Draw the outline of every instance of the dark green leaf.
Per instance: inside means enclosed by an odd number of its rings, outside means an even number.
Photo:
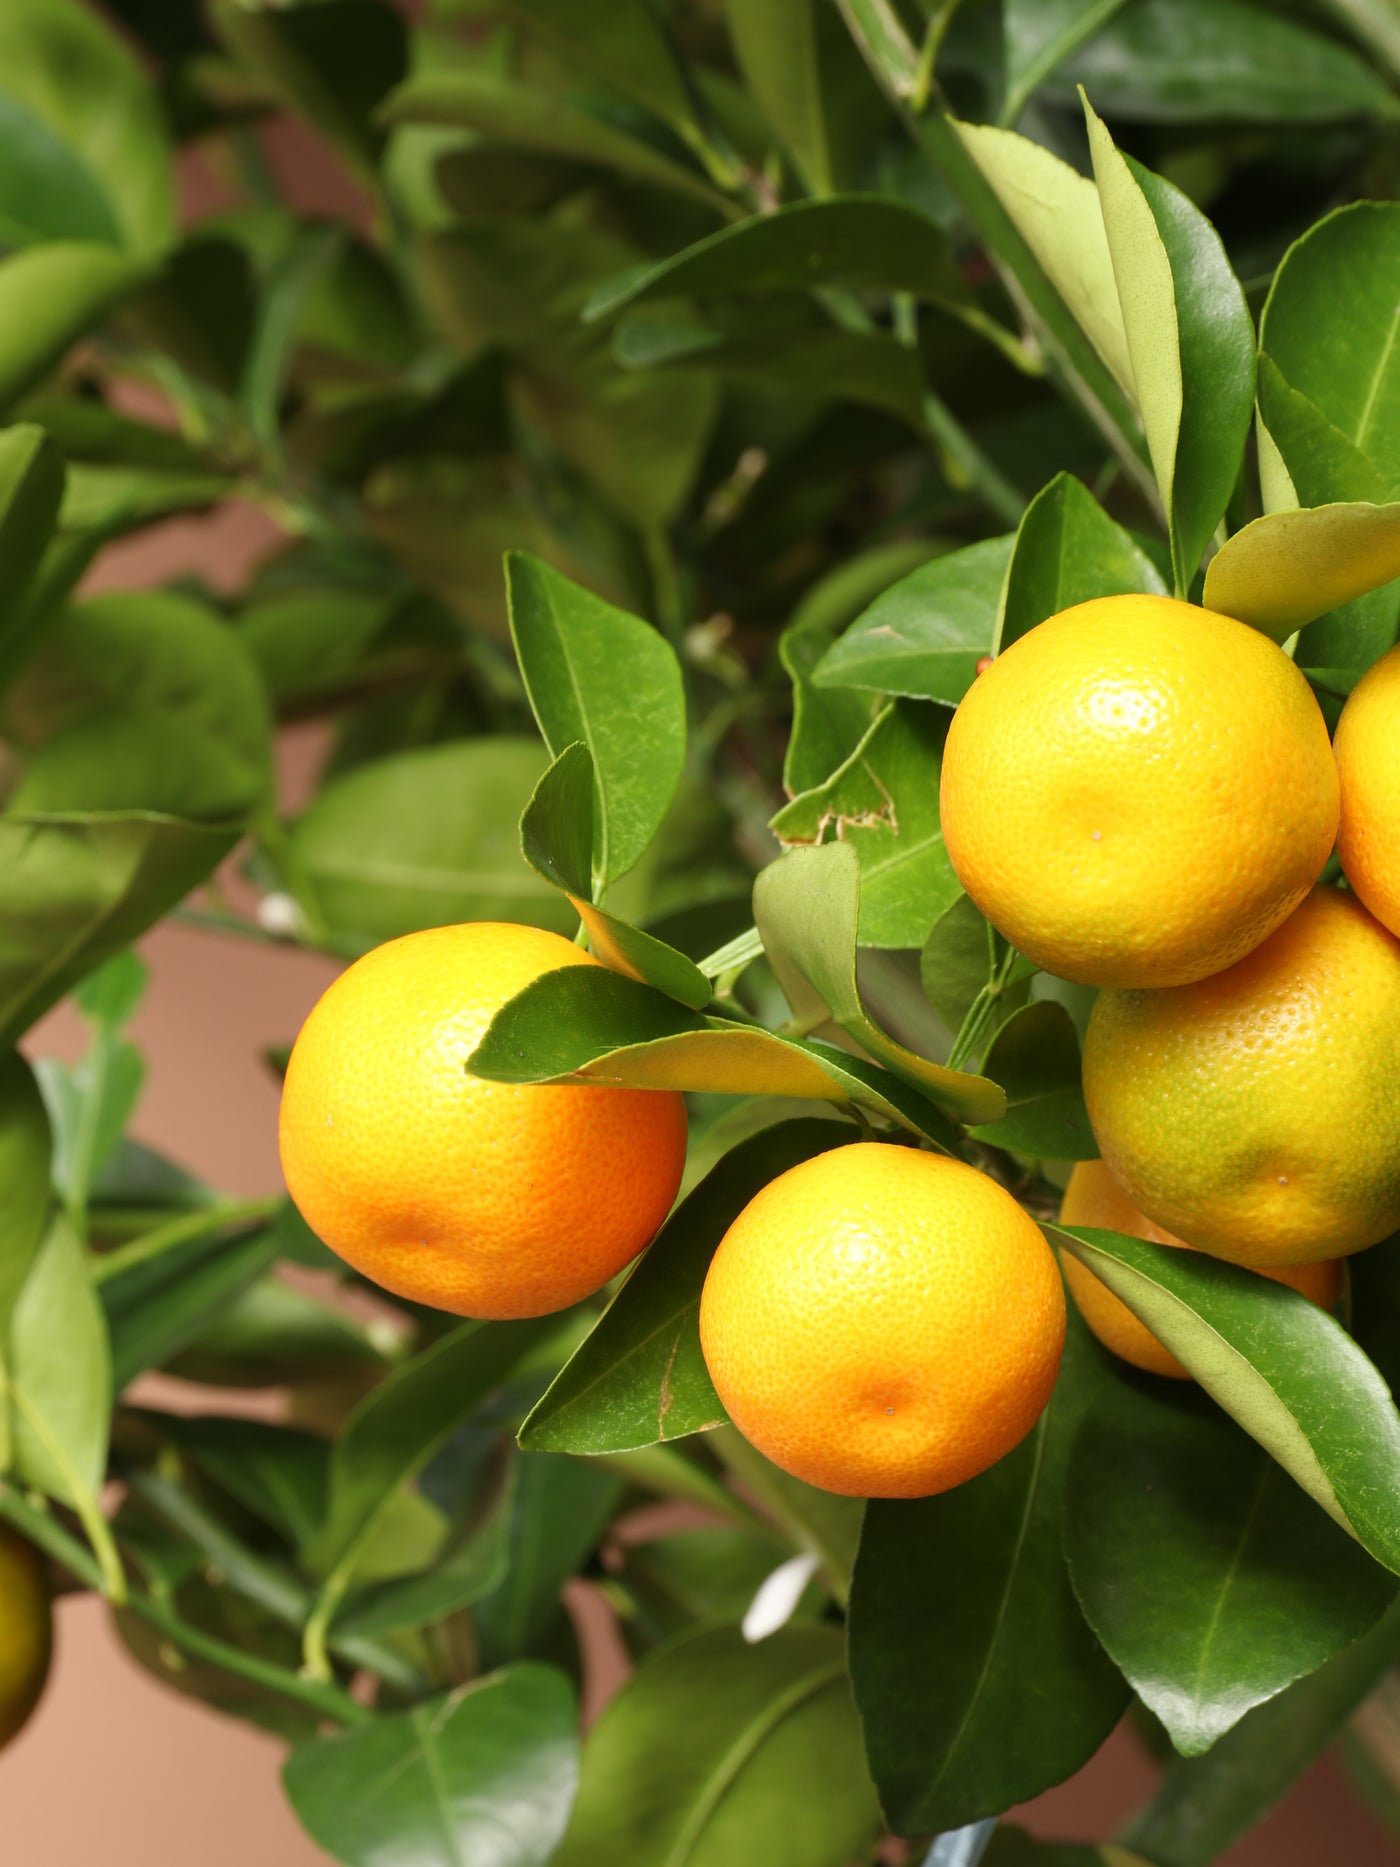
[[[599,9],[593,0],[510,0],[511,10],[573,63],[669,123],[688,144],[703,146],[703,137],[696,121],[696,93],[662,16],[647,0],[612,0],[606,9]]]
[[[842,1606],[847,1601],[865,1507],[865,1500],[824,1490],[802,1481],[771,1462],[729,1424],[717,1429],[707,1445],[735,1478],[743,1493],[755,1500],[763,1516],[773,1521],[801,1549],[818,1560],[829,1592]]]
[[[37,627],[44,615],[27,607],[23,600],[35,577],[56,525],[64,490],[64,468],[61,455],[40,427],[22,422],[0,433],[0,615],[0,691],[7,685],[32,648]]]
[[[875,1026],[862,1005],[856,978],[857,922],[861,884],[860,863],[850,842],[835,842],[812,848],[792,850],[761,873],[754,894],[755,918],[769,959],[797,1018],[812,1028],[823,1007],[863,1049],[934,1102],[964,1121],[997,1120],[1005,1113],[1005,1099],[996,1085],[976,1076],[946,1068],[903,1048]]]
[[[657,938],[592,905],[592,853],[594,845],[594,766],[587,746],[578,742],[566,746],[540,781],[521,820],[521,850],[532,867],[566,895],[584,923],[593,953],[612,969],[652,985],[694,1009],[703,1008],[713,995],[709,979],[684,955]]]
[[[41,1094],[29,1066],[17,1052],[11,1051],[0,1058],[0,1340],[41,1241],[50,1200],[50,1125]]]
[[[1000,652],[1043,621],[1069,607],[1098,598],[1134,592],[1165,594],[1165,586],[1152,563],[1124,529],[1108,517],[1090,492],[1072,474],[1058,474],[1030,503],[1017,534],[1004,584],[994,652]]]
[[[1251,1434],[1337,1522],[1388,1568],[1400,1572],[1400,1415],[1380,1374],[1338,1322],[1295,1290],[1199,1252],[1183,1252],[1103,1230],[1052,1228],[1058,1241],[1092,1270],[1193,1374],[1207,1392]]]
[[[946,711],[900,700],[882,710],[847,760],[822,784],[796,797],[773,818],[771,827],[785,844],[818,844],[830,829],[858,856],[860,877],[859,942],[866,947],[911,948],[922,944],[930,920],[961,891],[945,848],[939,811],[939,787],[943,743],[949,721]]]
[[[286,1793],[299,1819],[315,1841],[345,1867],[464,1867],[545,1867],[563,1833],[577,1782],[576,1714],[571,1689],[562,1675],[544,1666],[525,1664],[485,1678],[441,1698],[338,1735],[316,1738],[293,1753],[283,1770]]]
[[[1287,386],[1310,405],[1349,447],[1344,457],[1359,455],[1378,473],[1383,491],[1343,481],[1336,466],[1313,473],[1299,439],[1283,431],[1288,412],[1304,416],[1304,428],[1315,434],[1319,425],[1294,403],[1290,412],[1265,368],[1263,405],[1266,423],[1282,452],[1303,504],[1384,497],[1400,487],[1400,347],[1395,340],[1400,294],[1400,204],[1364,201],[1336,210],[1291,246],[1277,270],[1261,322],[1261,346]],[[1334,462],[1344,452],[1333,442],[1331,452]]]
[[[254,788],[265,782],[264,772],[252,777],[246,764],[229,745],[206,734],[190,719],[140,700],[112,701],[72,718],[31,752],[7,802],[15,821],[99,813],[143,813],[223,825],[245,819],[253,801]]]
[[[786,1038],[758,1026],[699,1016],[638,982],[603,968],[571,967],[542,976],[500,1009],[468,1063],[471,1072],[491,1080],[509,1082],[596,1081],[734,1095],[774,1095],[821,1101],[856,1102],[949,1150],[952,1136],[945,1119],[925,1097],[877,1065],[823,1043]]]
[[[1209,122],[1223,118],[1236,123],[1324,123],[1359,115],[1392,115],[1395,104],[1382,79],[1354,51],[1279,14],[1235,0],[1138,0],[1068,61],[1046,91],[1069,102],[1080,84],[1117,119],[1167,123]]]
[[[238,827],[199,824],[154,814],[93,814],[43,817],[0,816],[0,869],[6,876],[5,898],[0,907],[0,1035],[12,1042],[89,970],[128,945],[202,881],[237,841]]]
[[[576,1811],[557,1860],[557,1867],[593,1867],[594,1862],[627,1860],[628,1867],[659,1867],[682,1858],[692,1867],[722,1867],[746,1856],[770,1867],[838,1867],[865,1848],[879,1828],[875,1800],[865,1767],[837,1630],[825,1627],[789,1626],[751,1647],[734,1628],[699,1629],[649,1657],[604,1712],[587,1745]]]
[[[1206,1751],[1251,1709],[1317,1668],[1368,1630],[1395,1600],[1396,1580],[1328,1519],[1267,1454],[1202,1397],[1166,1384],[1124,1380],[1105,1391],[1081,1428],[1071,1460],[1065,1530],[1067,1554],[1078,1599],[1096,1633],[1139,1695],[1164,1724],[1178,1751],[1190,1757]]]
[[[1006,1091],[1008,1110],[1003,1120],[973,1130],[976,1139],[1017,1153],[1058,1160],[1094,1159],[1099,1154],[1082,1095],[1079,1045],[1072,1019],[1062,1005],[1044,999],[1016,1011],[999,1029],[982,1063],[982,1072]]]
[[[502,1585],[510,1565],[510,1541],[515,1509],[514,1474],[518,1467],[512,1463],[512,1475],[482,1521],[424,1573],[375,1585],[352,1596],[338,1618],[337,1639],[342,1640],[421,1628],[480,1600]]]
[[[522,862],[513,826],[546,764],[546,754],[534,739],[503,737],[446,743],[377,759],[328,784],[292,828],[292,847],[324,914],[332,925],[374,942],[426,927],[477,919],[519,921],[571,933],[577,918],[565,900]]]
[[[1253,411],[1255,380],[1254,328],[1244,297],[1215,229],[1180,190],[1116,150],[1102,122],[1086,104],[1095,171],[1140,409],[1163,507],[1168,514],[1178,595],[1185,595],[1234,488]]]
[[[889,196],[853,195],[797,202],[723,230],[666,259],[639,267],[597,290],[584,315],[593,320],[650,300],[712,295],[742,295],[836,287],[856,291],[905,292],[949,308],[965,309],[974,303],[945,232],[927,216]],[[747,19],[753,11],[741,3],[740,11]]]
[[[685,709],[679,666],[672,648],[650,625],[612,606],[527,554],[513,551],[506,559],[512,634],[530,701],[552,755],[581,740],[593,755],[598,809],[594,827],[593,874],[600,889],[628,871],[646,849],[670,803],[684,763]]]
[[[727,1154],[673,1213],[585,1341],[552,1384],[521,1429],[521,1444],[531,1449],[592,1454],[620,1451],[677,1438],[722,1424],[727,1419],[704,1364],[698,1333],[699,1297],[711,1257],[727,1229],[765,1184],[801,1161],[858,1137],[854,1127],[829,1121],[797,1119],[752,1135]]]
[[[1003,0],[1002,12],[1005,49],[1005,99],[1002,112],[1002,123],[1012,124],[1037,87],[1123,5],[1123,0]]]
[[[1125,1829],[1122,1842],[1157,1867],[1210,1867],[1289,1790],[1400,1655],[1400,1606],[1393,1606],[1373,1629],[1311,1676],[1248,1714],[1203,1757],[1173,1761],[1153,1801]]]
[[[102,1281],[101,1296],[111,1337],[114,1386],[119,1391],[140,1372],[164,1364],[192,1343],[270,1268],[276,1257],[276,1244],[267,1228],[238,1238],[203,1235],[144,1264]]]
[[[565,1582],[581,1568],[602,1536],[623,1494],[623,1477],[605,1463],[530,1452],[518,1454],[515,1505],[511,1518],[506,1568],[498,1588],[478,1601],[473,1616],[487,1667],[531,1654],[547,1638],[561,1610],[560,1592]]]
[[[1072,1316],[1064,1363],[1051,1403],[1030,1436],[988,1472],[938,1497],[870,1503],[853,1580],[849,1621],[851,1671],[871,1762],[887,1815],[902,1833],[956,1828],[1023,1801],[1070,1775],[1092,1756],[1124,1710],[1128,1690],[1086,1625],[1073,1594],[1060,1542],[1065,1473],[1078,1424],[1106,1379],[1104,1362]]]
[[[1261,350],[1258,362],[1258,422],[1260,479],[1265,511],[1272,512],[1338,501],[1384,503],[1389,495],[1389,485],[1376,466],[1311,400],[1289,384],[1270,355]]]
[[[368,1324],[351,1319],[329,1301],[267,1275],[223,1308],[192,1342],[170,1363],[170,1373],[221,1387],[263,1387],[311,1382],[346,1376],[361,1383],[383,1373],[394,1343],[387,1344],[383,1320]]]
[[[324,1516],[331,1444],[320,1436],[260,1421],[211,1415],[188,1418],[166,1413],[151,1417],[164,1436],[172,1441],[200,1472],[210,1478],[296,1550],[310,1540]]]
[[[920,975],[923,992],[950,1034],[957,1034],[975,999],[991,978],[994,936],[990,926],[966,894],[959,894],[937,918],[920,952]]]
[[[974,679],[978,660],[991,652],[1001,596],[1015,539],[1011,535],[982,542],[940,558],[912,572],[875,601],[828,652],[813,674],[817,688],[848,686],[872,688],[885,693],[933,699],[955,707]]]

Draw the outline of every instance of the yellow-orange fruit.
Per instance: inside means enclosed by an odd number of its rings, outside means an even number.
[[[1084,1320],[1101,1343],[1116,1355],[1143,1371],[1183,1379],[1193,1377],[1136,1315],[1087,1266],[1067,1252],[1061,1253],[1061,1265],[1067,1285]],[[1062,1202],[1060,1218],[1065,1225],[1106,1229],[1184,1250],[1196,1249],[1152,1222],[1134,1206],[1102,1161],[1085,1161],[1075,1165]],[[1326,1310],[1334,1308],[1341,1290],[1341,1261],[1327,1260],[1307,1264],[1262,1269],[1258,1274],[1294,1288]]]
[[[1067,980],[1099,986],[1168,986],[1199,980],[1242,959],[1292,912],[1316,880],[1334,844],[1339,791],[1325,723],[1303,675],[1277,646],[1256,630],[1188,603],[1156,596],[1126,595],[1088,601],[1051,618],[1012,644],[975,683],[958,708],[947,738],[941,784],[941,817],[948,853],[965,890],[993,924],[1038,966]]]
[[[1341,810],[1337,849],[1348,881],[1368,910],[1394,934],[1400,935],[1400,648],[1394,649],[1373,666],[1352,691],[1338,723],[1334,743],[1341,788]]]
[[[812,1485],[851,1496],[911,1497],[945,1491],[986,1469],[1019,1443],[1036,1422],[1053,1388],[1064,1343],[1066,1305],[1054,1257],[1035,1223],[995,1181],[961,1162],[900,1146],[868,1142],[839,1148],[792,1168],[765,1187],[731,1225],[712,1261],[701,1298],[700,1331],[704,1356],[717,1391],[737,1429],[776,1465]]]
[[[7,1527],[0,1524],[0,1749],[11,1742],[29,1719],[43,1691],[49,1670],[52,1648],[52,1611],[39,1556],[32,1546]]]
[[[1085,1100],[1102,1156],[1132,1202],[1158,1224],[1199,1249],[1256,1268],[1337,1258],[1374,1244],[1400,1226],[1400,946],[1352,895],[1323,886],[1259,948],[1226,972],[1192,985],[1155,991],[1113,991],[1100,994],[1090,1018],[1084,1053]]]
[[[667,1212],[680,1182],[686,1147],[686,1112],[680,1094],[605,1086],[515,1086],[471,1078],[465,1063],[500,1006],[545,971],[598,962],[556,934],[514,924],[474,923],[415,933],[373,949],[336,980],[313,1009],[294,1046],[283,1092],[279,1138],[287,1189],[313,1231],[357,1270],[398,1295],[456,1313],[485,1318],[531,1317],[568,1306],[599,1288],[647,1244]]]

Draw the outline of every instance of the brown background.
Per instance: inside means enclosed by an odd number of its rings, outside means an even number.
[[[311,1867],[327,1858],[301,1834],[279,1791],[280,1744],[163,1688],[124,1657],[99,1603],[76,1596],[60,1604],[57,1660],[47,1696],[29,1727],[0,1761],[0,1860],[8,1867]],[[133,1030],[148,1056],[149,1077],[134,1132],[231,1195],[255,1196],[281,1191],[275,1141],[277,1086],[257,1056],[262,1045],[288,1041],[336,968],[317,956],[273,949],[166,924],[141,943],[153,980]],[[1338,1764],[1326,1759],[1271,1819],[1228,1857],[1232,1867],[1375,1867],[1400,1860],[1398,1849],[1350,1796]],[[274,538],[261,515],[237,508],[201,520],[181,521],[108,552],[93,587],[138,587],[191,569],[230,588]],[[1023,1818],[1042,1834],[1101,1837],[1149,1792],[1154,1774],[1129,1735],[1121,1730],[1078,1779],[1034,1803]],[[270,152],[303,206],[359,216],[359,205],[304,138],[278,130]],[[82,1043],[76,1021],[60,1009],[38,1026],[28,1048],[72,1058]],[[291,735],[282,748],[287,799],[303,791],[316,751],[314,737]],[[187,201],[196,208],[219,198],[216,179],[192,166],[185,175]],[[604,1662],[590,1699],[621,1679],[604,1632]],[[192,1390],[191,1404],[218,1404]]]

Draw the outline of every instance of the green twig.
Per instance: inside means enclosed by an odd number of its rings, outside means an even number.
[[[185,1623],[171,1607],[139,1593],[132,1593],[124,1605],[166,1637],[176,1647],[227,1672],[309,1708],[342,1725],[364,1724],[374,1716],[336,1685],[312,1681],[236,1648]],[[101,1571],[95,1560],[48,1512],[32,1504],[7,1484],[0,1483],[0,1516],[78,1579],[93,1588],[101,1587]]]
[[[269,1218],[282,1204],[278,1199],[264,1198],[240,1202],[231,1202],[186,1214],[92,1260],[92,1282],[99,1286],[188,1242],[239,1224]]]

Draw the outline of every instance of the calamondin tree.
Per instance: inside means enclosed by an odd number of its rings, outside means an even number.
[[[44,1684],[54,1591],[99,1591],[138,1666],[287,1742],[286,1795],[313,1840],[343,1867],[850,1867],[851,1862],[1199,1867],[1222,1856],[1334,1742],[1395,1831],[1400,1640],[1400,936],[1400,23],[1380,0],[432,0],[7,1],[0,39],[0,1740],[19,1730]],[[144,1067],[127,1029],[146,981],[132,944],[166,915],[220,934],[334,954],[346,968],[278,1053],[287,1198],[235,1202],[128,1135]],[[93,597],[83,580],[112,540],[232,500],[262,508],[278,540],[232,595],[200,579]],[[1039,1840],[1006,1814],[1079,1771],[1125,1718],[1161,1774],[1122,1832]],[[585,1733],[570,1578],[611,1616],[636,1666]],[[345,218],[301,212],[278,183],[265,125],[289,117],[340,171]],[[141,1404],[145,1372],[284,1392],[280,1422]],[[314,795],[289,813],[273,784],[278,726],[320,722]],[[90,1035],[75,1066],[17,1046],[69,994]],[[176,180],[202,162],[229,205],[182,223]]]

